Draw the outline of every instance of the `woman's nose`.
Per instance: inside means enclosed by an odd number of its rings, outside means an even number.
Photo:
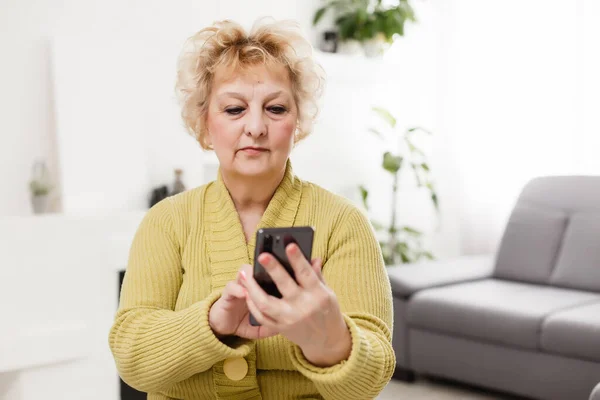
[[[264,136],[267,132],[267,125],[265,119],[266,117],[262,111],[253,110],[247,114],[247,121],[245,130],[246,134],[255,137]]]

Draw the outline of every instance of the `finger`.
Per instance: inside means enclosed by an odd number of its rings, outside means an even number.
[[[280,312],[279,311],[281,307],[282,300],[270,295],[265,292],[251,275],[249,276],[242,270],[242,284],[248,293],[247,298],[251,299],[256,307],[265,315],[272,319],[276,320]]]
[[[272,327],[262,326],[253,326],[249,324],[248,313],[245,317],[245,321],[243,326],[238,330],[237,335],[240,337],[250,339],[259,339],[274,336],[280,333]]]
[[[325,283],[322,273],[322,261],[320,258],[316,258],[312,260],[311,264],[314,270],[321,282]]]
[[[258,339],[260,339],[277,335],[279,332],[276,328],[268,326],[259,326],[258,329]]]
[[[290,298],[296,296],[299,290],[298,284],[272,254],[266,253],[262,253],[258,259],[259,262],[265,269],[270,276],[284,298]]]
[[[236,282],[240,284],[242,284],[242,270],[246,276],[254,274],[253,273],[253,266],[249,264],[242,264],[236,278]]]
[[[316,274],[311,265],[301,252],[297,244],[291,243],[286,248],[286,253],[294,270],[296,279],[298,283],[301,287],[308,288],[315,287],[319,283],[319,279]]]
[[[246,294],[245,288],[240,284],[234,281],[229,281],[226,285],[223,291],[223,295],[224,300],[241,299],[245,298]]]
[[[272,318],[262,312],[249,295],[246,298],[246,302],[249,310],[257,322],[258,321],[261,325],[261,326],[272,330],[276,330],[277,324]]]

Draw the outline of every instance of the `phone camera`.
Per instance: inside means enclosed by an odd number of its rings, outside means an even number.
[[[270,234],[266,234],[264,238],[264,244],[263,251],[266,252],[272,252],[273,242],[273,238]]]

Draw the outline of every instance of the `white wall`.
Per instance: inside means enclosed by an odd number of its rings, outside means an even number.
[[[600,149],[600,76],[600,53],[598,49],[600,45],[600,26],[597,22],[600,17],[600,2],[593,0],[584,0],[578,4],[579,25],[578,34],[578,72],[579,80],[577,96],[579,100],[578,104],[582,107],[582,118],[578,126],[582,134],[583,145],[582,150],[582,155],[579,159],[579,170],[583,173],[600,174],[600,157],[598,157],[598,149]]]

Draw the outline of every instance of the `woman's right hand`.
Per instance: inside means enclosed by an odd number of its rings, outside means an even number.
[[[240,283],[242,274],[252,274],[253,269],[251,265],[243,265],[238,273],[236,280],[227,283],[220,298],[213,304],[209,312],[209,325],[217,337],[234,335],[240,337],[250,339],[258,339],[276,335],[279,333],[265,327],[259,326],[251,326],[249,320],[249,312],[246,301],[246,290]]]

